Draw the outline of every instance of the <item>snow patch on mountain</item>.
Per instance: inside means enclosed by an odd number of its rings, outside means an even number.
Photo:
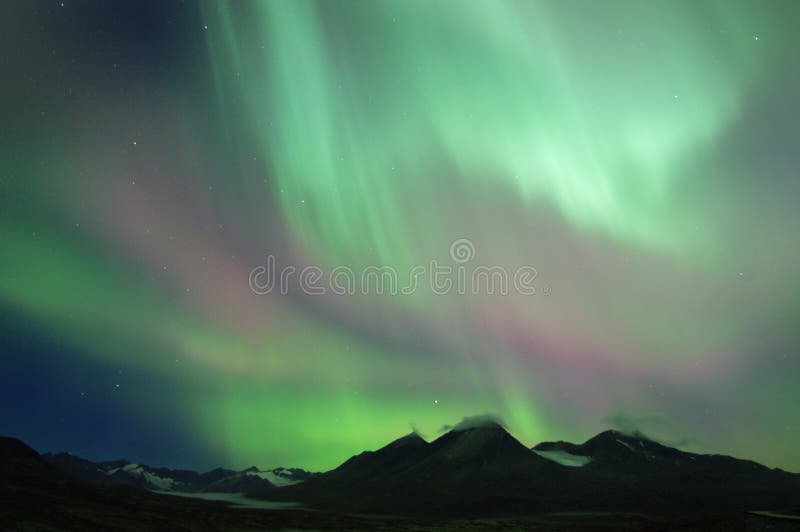
[[[263,471],[259,470],[257,471],[247,471],[248,475],[256,476],[262,479],[268,480],[269,482],[278,487],[292,485],[301,482],[300,480],[291,479],[279,474],[276,470]]]
[[[135,463],[130,463],[123,466],[109,469],[104,471],[107,475],[112,475],[120,471],[131,474],[138,474],[142,473],[143,469],[139,464]]]
[[[616,439],[616,441],[630,450],[630,451],[635,452],[635,449],[629,444],[619,439]]]
[[[143,470],[142,474],[145,479],[151,484],[162,490],[170,490],[174,489],[175,485],[181,483],[177,483],[174,479],[167,477],[163,477],[144,471]]]
[[[107,475],[113,475],[121,471],[130,475],[140,477],[153,486],[161,490],[171,490],[175,488],[177,484],[182,484],[174,479],[169,477],[163,477],[149,471],[139,464],[135,463],[131,463],[123,466],[107,470],[97,469],[104,472]]]
[[[542,457],[565,466],[574,467],[583,467],[592,461],[592,458],[588,456],[578,455],[573,454],[566,451],[561,451],[557,450],[547,451],[534,450],[535,453]]]

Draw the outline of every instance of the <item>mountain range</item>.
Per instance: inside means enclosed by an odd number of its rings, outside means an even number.
[[[454,428],[431,443],[412,433],[374,452],[365,452],[351,458],[333,470],[316,476],[301,484],[263,491],[254,495],[275,500],[297,500],[313,506],[344,511],[447,515],[516,515],[540,512],[585,511],[691,512],[766,509],[796,514],[800,506],[800,475],[766,467],[755,462],[725,456],[696,454],[663,445],[640,434],[627,434],[611,430],[603,432],[581,444],[562,442],[543,442],[528,450],[495,421]]]
[[[65,453],[40,455],[17,439],[0,437],[0,530],[31,522],[63,529],[80,529],[123,522],[132,529],[159,528],[164,523],[195,523],[200,528],[239,530],[256,526],[300,528],[397,529],[479,526],[474,523],[491,523],[515,528],[576,529],[704,529],[708,527],[783,530],[800,526],[800,491],[800,475],[727,456],[690,453],[660,443],[645,436],[607,430],[579,444],[561,441],[541,443],[528,449],[495,420],[471,418],[430,442],[413,432],[377,450],[361,452],[325,473],[310,473],[301,469],[241,470],[215,469],[205,473],[152,467],[123,460],[96,463]],[[229,510],[223,503],[170,496],[167,492],[204,494],[210,492],[248,493],[251,499],[300,502],[303,506],[289,510]],[[153,521],[148,524],[141,521],[144,509]]]
[[[219,468],[203,473],[187,470],[171,469],[163,467],[157,468],[124,460],[94,462],[63,452],[58,454],[48,453],[41,455],[43,460],[74,479],[90,484],[103,485],[126,485],[154,491],[192,493],[245,493],[298,483],[311,478],[315,474],[298,468],[278,468],[267,470],[261,470],[254,466],[240,471]]]

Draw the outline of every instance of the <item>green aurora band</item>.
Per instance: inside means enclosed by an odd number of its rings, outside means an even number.
[[[465,416],[487,412],[502,416],[515,436],[530,446],[543,439],[584,439],[605,426],[604,416],[621,411],[653,421],[646,429],[669,441],[691,434],[696,451],[725,452],[800,471],[797,428],[800,267],[797,156],[787,145],[799,138],[800,109],[793,103],[799,88],[794,43],[798,5],[719,0],[642,3],[637,1],[275,1],[202,3],[201,33],[206,45],[190,49],[206,67],[184,78],[151,82],[162,94],[134,104],[119,96],[117,81],[95,82],[90,103],[68,105],[53,119],[58,135],[19,117],[17,141],[2,145],[9,171],[0,200],[0,301],[10,314],[55,341],[79,350],[73,362],[157,376],[171,384],[158,395],[121,386],[115,393],[138,417],[175,421],[222,465],[331,468],[355,453],[377,447],[413,428],[430,437]],[[256,295],[248,287],[248,274],[273,253],[281,264],[395,268],[402,281],[413,267],[435,260],[451,265],[450,244],[461,237],[475,244],[475,265],[537,268],[536,295],[436,295],[424,286],[410,295]]]
[[[698,252],[699,237],[686,230],[699,220],[681,199],[682,164],[707,149],[732,121],[760,71],[759,52],[748,29],[770,23],[770,16],[749,5],[733,15],[729,2],[679,3],[650,6],[627,3],[616,8],[594,2],[560,6],[557,2],[371,2],[321,3],[261,2],[245,7],[219,2],[208,3],[209,47],[223,102],[241,101],[246,118],[232,127],[249,127],[274,176],[274,188],[292,228],[316,249],[342,262],[373,245],[384,263],[416,264],[419,260],[409,249],[418,237],[407,230],[408,212],[425,217],[423,225],[438,225],[439,204],[430,201],[426,192],[442,176],[471,185],[504,187],[531,208],[550,204],[576,229],[600,232],[632,243],[689,254]],[[654,49],[664,54],[655,62]]]

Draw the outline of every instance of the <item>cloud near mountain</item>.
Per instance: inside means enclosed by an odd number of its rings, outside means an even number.
[[[501,417],[497,415],[489,413],[478,415],[465,417],[459,422],[454,425],[445,424],[438,431],[440,434],[451,430],[456,431],[461,431],[480,427],[499,426],[507,430],[507,425]]]
[[[659,428],[667,427],[672,425],[666,418],[658,414],[651,413],[647,414],[637,415],[622,411],[618,411],[603,418],[603,422],[618,431],[630,436],[651,440],[671,447],[680,448],[696,443],[695,439],[684,437],[678,437],[673,439],[657,438],[652,435],[652,431]]]

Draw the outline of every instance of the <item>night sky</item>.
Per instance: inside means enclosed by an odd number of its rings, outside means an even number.
[[[800,472],[800,98],[800,3],[793,1],[378,1],[100,2],[0,1],[2,59],[0,161],[0,433],[20,437],[40,451],[68,451],[93,459],[123,458],[172,467],[298,466],[321,471],[415,429],[430,439],[465,416],[491,413],[526,445],[553,439],[581,441],[608,427],[638,431],[690,451],[725,453]],[[432,262],[452,269],[452,290],[433,289],[428,270],[411,291],[310,294],[295,277],[305,267],[361,273],[371,268],[397,272],[400,286]],[[457,290],[459,271],[469,280],[477,267],[532,271],[532,291]],[[269,262],[297,270],[286,290],[254,291],[252,275]]]

